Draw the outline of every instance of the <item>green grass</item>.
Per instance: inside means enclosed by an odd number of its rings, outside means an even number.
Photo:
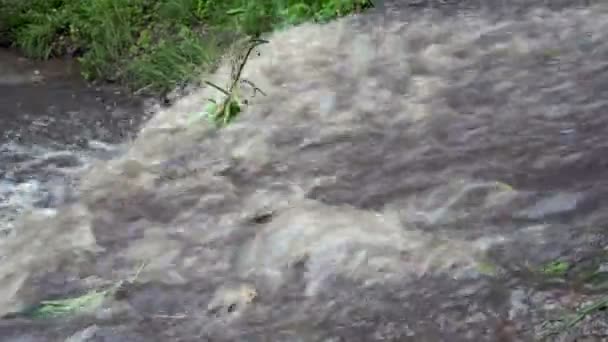
[[[190,81],[193,75],[213,69],[222,53],[235,39],[245,36],[252,36],[308,21],[322,22],[371,7],[371,0],[0,0],[0,39],[9,40],[28,57],[42,59],[78,52],[83,76],[89,80],[120,82],[135,91],[157,93],[167,92],[179,84]]]
[[[265,93],[252,82],[248,80],[242,79],[242,72],[246,63],[252,52],[257,46],[269,42],[261,39],[250,39],[243,48],[243,52],[237,51],[238,54],[243,56],[232,63],[231,78],[230,83],[226,89],[208,81],[206,83],[223,93],[224,97],[219,103],[212,99],[207,100],[209,101],[202,116],[207,118],[219,128],[227,125],[239,115],[244,106],[248,105],[248,100],[240,97],[238,90],[238,85],[245,83],[254,89],[254,93],[258,92],[265,96]]]
[[[103,305],[106,299],[116,295],[117,292],[135,282],[139,275],[146,265],[146,262],[140,266],[135,275],[126,280],[122,280],[104,290],[98,289],[94,289],[82,294],[82,295],[60,299],[50,300],[44,300],[13,315],[17,317],[25,317],[33,319],[52,319],[78,315],[83,314],[92,313]]]
[[[546,276],[551,277],[560,277],[564,276],[571,267],[570,263],[563,261],[556,260],[548,263],[544,265],[540,268],[540,273]]]
[[[23,316],[35,319],[48,319],[74,315],[92,312],[101,306],[108,295],[109,291],[90,291],[80,296],[64,299],[43,301],[39,304],[21,313]]]

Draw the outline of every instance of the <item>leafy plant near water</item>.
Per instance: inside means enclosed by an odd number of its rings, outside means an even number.
[[[325,21],[373,6],[370,0],[0,0],[0,40],[10,40],[29,57],[45,59],[54,56],[75,53],[80,56],[83,75],[90,80],[114,81],[124,83],[134,90],[162,93],[173,89],[177,84],[190,81],[195,74],[213,69],[223,50],[231,45],[235,39],[245,36],[250,36],[310,20]]]
[[[38,305],[22,313],[24,316],[36,319],[41,319],[58,318],[63,316],[74,315],[83,312],[90,312],[101,306],[110,290],[106,290],[104,291],[92,291],[77,297],[58,300],[43,301]]]
[[[242,110],[242,106],[246,105],[248,102],[239,96],[238,87],[242,82],[254,88],[254,93],[259,92],[264,95],[266,94],[252,82],[242,78],[242,73],[245,65],[253,50],[258,46],[262,44],[268,43],[268,41],[260,39],[250,39],[243,54],[237,50],[235,56],[232,56],[232,65],[230,85],[228,89],[224,89],[209,81],[204,81],[210,86],[218,90],[226,96],[219,104],[212,99],[209,99],[210,104],[207,106],[205,114],[219,127],[225,126],[233,120]]]

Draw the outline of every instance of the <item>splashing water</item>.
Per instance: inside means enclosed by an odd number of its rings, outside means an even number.
[[[608,96],[608,45],[600,38],[608,29],[608,8],[602,3],[579,6],[558,2],[515,1],[501,9],[496,1],[465,1],[414,7],[385,0],[386,13],[369,13],[323,25],[306,24],[273,34],[245,70],[244,77],[251,80],[268,95],[256,98],[234,123],[219,132],[204,122],[193,123],[191,114],[201,111],[207,98],[219,96],[213,89],[202,89],[154,115],[124,152],[85,171],[80,178],[73,200],[52,215],[29,214],[15,223],[15,235],[3,241],[0,274],[0,309],[4,315],[21,311],[46,299],[74,296],[130,278],[142,263],[146,265],[136,279],[91,314],[59,322],[1,321],[0,335],[18,338],[63,340],[85,335],[108,340],[249,341],[498,341],[535,340],[543,334],[544,323],[594,295],[576,276],[589,273],[566,269],[568,279],[545,279],[541,275],[544,262],[565,259],[559,265],[591,265],[600,271],[607,234],[602,228],[608,217],[602,209],[607,200],[605,167]],[[218,85],[229,76],[225,66],[210,78]],[[587,325],[564,341],[586,335],[591,328]],[[578,40],[582,34],[590,38],[583,47]],[[460,7],[467,7],[467,17],[460,15]]]
[[[113,146],[91,140],[89,149],[81,150],[67,150],[59,151],[41,146],[28,147],[11,143],[0,145],[0,177],[0,225],[5,233],[12,232],[14,219],[24,212],[35,209],[54,209],[72,200],[77,190],[76,184],[80,175],[84,172],[96,161],[107,159],[120,153],[120,146]]]

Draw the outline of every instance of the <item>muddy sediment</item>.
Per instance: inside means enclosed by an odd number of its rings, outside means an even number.
[[[83,177],[76,200],[55,213],[30,213],[15,229],[16,235],[1,242],[0,311],[10,317],[41,300],[74,296],[130,278],[144,264],[136,279],[92,313],[52,320],[10,318],[0,321],[0,334],[9,340],[158,341],[537,341],[556,320],[603,292],[578,280],[575,267],[559,281],[548,281],[536,271],[554,259],[581,266],[591,259],[601,271],[606,243],[606,145],[608,97],[608,45],[603,37],[608,30],[608,7],[601,3],[574,4],[515,1],[506,8],[488,0],[481,9],[470,5],[464,14],[451,7],[414,8],[385,2],[388,13],[373,12],[323,25],[308,24],[273,34],[245,69],[245,76],[268,95],[252,97],[250,106],[235,123],[220,131],[193,117],[215,93],[205,88],[154,115],[123,155],[96,166]],[[600,315],[550,339],[568,341],[601,336],[606,319]],[[221,84],[230,74],[225,67],[212,77]]]

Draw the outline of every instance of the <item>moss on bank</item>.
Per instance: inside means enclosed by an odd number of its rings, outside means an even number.
[[[89,80],[110,81],[125,84],[134,91],[143,90],[154,93],[165,92],[190,79],[199,72],[213,68],[222,52],[235,38],[245,35],[255,35],[288,25],[297,24],[309,20],[324,21],[372,6],[370,0],[0,0],[0,43],[16,46],[29,58],[46,59],[67,54],[78,56],[81,63],[83,76]]]

